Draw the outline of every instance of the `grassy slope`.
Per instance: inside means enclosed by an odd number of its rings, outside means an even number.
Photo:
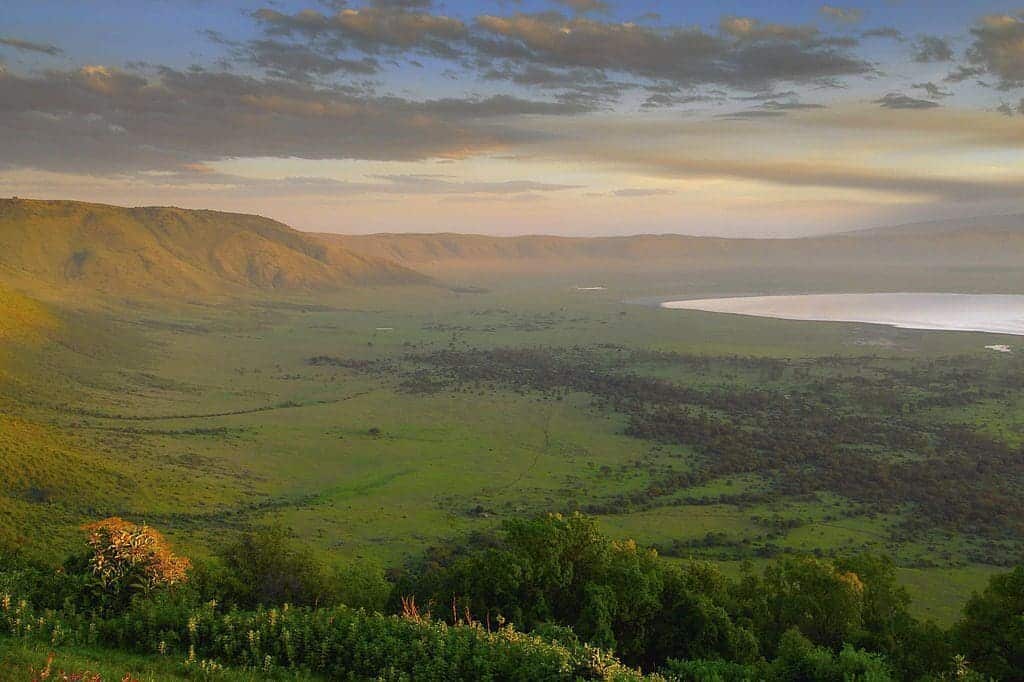
[[[54,315],[43,304],[24,295],[4,287],[0,285],[0,343],[30,343],[37,341],[57,327],[58,323]]]
[[[255,290],[321,290],[361,284],[397,284],[422,282],[424,278],[396,264],[378,258],[356,255],[336,245],[327,245],[275,221],[256,216],[165,208],[125,208],[76,202],[12,200],[0,200],[0,275],[24,289],[75,296],[97,293],[115,297],[164,296],[205,296],[251,292]]]
[[[95,501],[116,499],[125,480],[119,466],[94,440],[81,438],[73,429],[58,424],[54,417],[66,404],[84,396],[82,379],[89,374],[96,358],[128,358],[133,355],[123,342],[138,339],[128,335],[119,339],[110,334],[109,324],[97,316],[71,315],[5,288],[0,288],[0,465],[0,486],[5,492],[0,498],[0,534],[19,537],[42,524],[55,528],[55,542],[68,542],[81,515],[89,513]]]

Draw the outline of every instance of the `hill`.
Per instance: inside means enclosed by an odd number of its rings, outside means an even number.
[[[380,234],[360,236],[321,235],[323,240],[362,255],[390,259],[408,267],[437,276],[459,271],[539,271],[551,269],[586,271],[622,271],[642,267],[662,270],[741,267],[976,267],[1013,267],[1024,263],[1024,216],[1004,216],[988,220],[978,219],[931,229],[921,226],[791,239],[733,239],[679,235],[642,235],[623,237],[573,238],[545,236],[503,237],[451,234]]]
[[[78,202],[5,199],[0,200],[0,279],[33,292],[71,291],[133,297],[140,296],[239,294],[248,291],[305,291],[331,289],[349,286],[423,283],[425,278],[397,264],[373,256],[355,254],[336,244],[326,243],[270,219],[250,215],[156,207],[128,208]]]
[[[983,216],[966,218],[912,223],[863,229],[845,233],[850,236],[861,237],[928,235],[969,232],[974,233],[997,233],[1001,232],[1020,233],[1024,232],[1024,214],[1011,214],[1007,215]]]

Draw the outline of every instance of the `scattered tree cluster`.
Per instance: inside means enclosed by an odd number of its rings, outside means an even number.
[[[389,361],[356,363],[314,357],[316,364],[334,364],[359,371],[397,374],[408,391],[479,390],[490,385],[559,398],[569,391],[590,394],[603,406],[627,415],[626,433],[641,439],[689,447],[700,457],[697,468],[660,472],[648,487],[582,506],[591,513],[613,513],[689,502],[685,490],[725,477],[754,473],[769,482],[769,490],[741,493],[738,502],[833,493],[878,512],[908,511],[903,534],[936,527],[981,536],[993,541],[1024,535],[1024,446],[982,432],[972,426],[936,417],[936,409],[1024,396],[1024,372],[1014,372],[979,359],[959,357],[912,361],[831,356],[801,360],[734,356],[718,357],[630,350],[615,347],[451,349],[408,355],[402,364]],[[978,559],[1010,565],[1017,557],[1012,552],[991,551]],[[687,378],[671,380],[649,376],[651,368],[669,368]]]

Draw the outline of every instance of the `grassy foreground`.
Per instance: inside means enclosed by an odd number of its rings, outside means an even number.
[[[61,675],[82,675],[81,682],[95,682],[90,677],[117,682],[127,676],[138,682],[160,682],[164,680],[193,680],[213,677],[226,682],[256,682],[260,680],[291,680],[312,682],[323,678],[297,671],[280,672],[244,671],[220,667],[204,671],[173,658],[135,655],[112,649],[59,646],[52,646],[0,637],[0,679],[4,682],[26,682],[43,677],[48,667],[51,680],[62,680]]]

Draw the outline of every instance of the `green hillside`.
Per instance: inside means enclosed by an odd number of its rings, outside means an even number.
[[[349,286],[423,283],[426,279],[401,266],[376,257],[356,255],[337,245],[327,244],[270,219],[248,215],[154,207],[128,208],[76,202],[0,199],[0,280],[49,294],[73,292],[120,297],[155,296],[202,296],[273,291],[284,292],[324,290]]]

